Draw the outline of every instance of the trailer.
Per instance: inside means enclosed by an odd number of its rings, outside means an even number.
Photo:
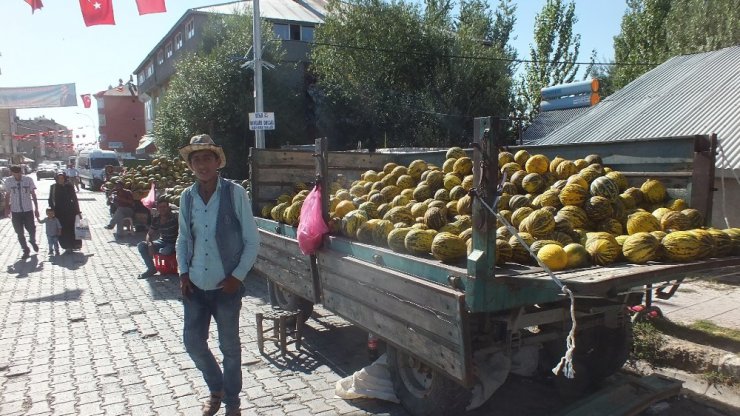
[[[632,342],[631,320],[627,309],[642,302],[646,285],[659,288],[678,284],[685,277],[735,274],[740,257],[715,258],[687,263],[616,264],[550,273],[540,267],[516,264],[495,265],[496,217],[485,206],[495,206],[498,179],[496,119],[476,118],[473,152],[476,197],[473,204],[473,251],[462,264],[444,264],[434,259],[393,252],[388,248],[365,244],[339,236],[329,235],[315,255],[305,256],[299,250],[294,227],[256,216],[262,245],[253,270],[267,279],[273,306],[298,311],[307,319],[315,303],[382,339],[387,344],[388,362],[397,396],[408,411],[414,415],[460,414],[470,402],[473,387],[480,382],[479,373],[500,370],[485,363],[485,358],[497,353],[508,359],[524,349],[537,350],[537,366],[551,370],[564,355],[569,334],[575,336],[575,348],[569,361],[576,376],[568,379],[561,370],[554,381],[560,391],[571,398],[588,392],[622,367],[628,357]],[[663,180],[672,198],[682,198],[705,215],[707,225],[710,221],[716,136],[693,136],[620,142],[531,147],[529,152],[574,159],[590,154],[600,154],[605,165],[622,172],[634,187],[649,177]],[[328,152],[325,139],[318,139],[314,152],[285,150],[251,149],[249,158],[252,202],[255,213],[299,182],[321,182],[325,206],[328,201],[328,184],[340,176],[353,180],[369,169],[378,169],[391,161],[403,166],[418,158],[442,166],[445,150],[398,153]]]

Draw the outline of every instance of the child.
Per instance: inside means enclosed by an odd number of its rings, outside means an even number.
[[[59,255],[59,237],[62,231],[62,227],[60,222],[55,216],[55,211],[51,208],[46,208],[46,217],[38,222],[46,224],[46,232],[49,249],[49,255]]]

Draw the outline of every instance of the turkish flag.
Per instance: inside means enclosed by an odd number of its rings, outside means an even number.
[[[84,21],[86,26],[101,25],[115,25],[114,14],[112,4],[112,0],[79,0],[80,6]]]
[[[34,10],[41,9],[43,6],[41,0],[25,0],[32,8],[32,14],[36,11]]]
[[[136,0],[138,11],[140,15],[148,14],[153,13],[159,13],[166,12],[165,0]]]
[[[84,108],[90,108],[91,106],[91,95],[89,94],[84,94],[80,96],[83,102]]]

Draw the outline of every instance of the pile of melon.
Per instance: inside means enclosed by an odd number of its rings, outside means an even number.
[[[503,221],[497,220],[496,241],[496,262],[499,266],[509,262],[534,264],[533,254],[552,270],[611,264],[620,261],[642,264],[652,261],[688,262],[705,258],[740,254],[740,228],[722,230],[702,227],[704,220],[699,211],[688,207],[683,199],[669,199],[666,187],[659,180],[648,179],[638,187],[630,187],[626,176],[603,165],[598,154],[571,161],[557,156],[551,160],[542,154],[531,155],[524,149],[514,154],[503,151],[497,155],[502,182],[496,210]],[[462,261],[472,251],[472,197],[468,193],[473,187],[473,163],[462,148],[452,147],[446,153],[446,161],[439,167],[417,159],[405,167],[389,162],[380,171],[368,170],[355,182],[345,183],[340,180],[331,184],[329,207],[331,232],[369,244],[388,247],[394,251],[426,257],[430,255],[443,262],[454,263]],[[291,225],[297,225],[303,201],[309,192],[305,184],[296,184],[295,193],[281,195],[276,202],[262,207],[262,216]]]

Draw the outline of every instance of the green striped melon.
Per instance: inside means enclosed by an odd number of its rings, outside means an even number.
[[[447,224],[446,212],[442,209],[437,207],[429,207],[423,216],[423,221],[429,228],[437,230],[446,224]]]
[[[564,206],[567,205],[581,206],[585,202],[588,197],[588,191],[579,185],[572,183],[567,185],[560,191],[559,196],[560,201]]]
[[[622,253],[626,259],[633,263],[640,264],[644,264],[657,258],[658,250],[660,246],[660,241],[654,236],[646,232],[638,232],[627,237],[622,246]]]
[[[695,259],[701,259],[710,257],[714,257],[715,246],[715,242],[714,238],[711,233],[706,230],[702,229],[695,229],[688,232],[696,237],[699,243],[699,251]]]
[[[609,199],[605,197],[596,195],[590,198],[585,202],[583,207],[589,219],[594,222],[599,222],[613,216],[613,208]]]
[[[668,233],[675,231],[679,231],[688,230],[690,222],[688,217],[686,217],[683,213],[676,211],[669,211],[664,213],[660,219],[661,226],[662,230]]]
[[[699,210],[691,208],[688,208],[681,211],[687,218],[689,223],[688,229],[692,229],[701,227],[704,223],[703,216]]]
[[[617,241],[611,234],[603,232],[596,232],[592,233],[588,233],[585,247],[591,256],[594,263],[598,265],[607,265],[612,263],[618,259],[622,252],[621,248]]]
[[[708,229],[707,231],[711,234],[714,240],[715,246],[715,257],[722,257],[730,255],[732,251],[732,239],[725,233],[720,230],[716,229]]]
[[[464,258],[467,252],[465,242],[463,239],[456,235],[448,232],[440,232],[433,237],[430,251],[435,258],[445,263],[457,261]]]
[[[346,214],[342,219],[342,227],[341,225],[342,232],[346,237],[355,238],[358,230],[362,224],[368,221],[368,219],[364,211],[359,210],[354,210]]]
[[[620,192],[619,187],[616,182],[611,179],[607,176],[596,177],[591,183],[590,188],[591,195],[603,197],[611,201],[616,200]]]
[[[383,219],[391,221],[393,223],[403,222],[409,224],[413,224],[415,219],[412,215],[410,209],[403,206],[396,207],[390,208],[387,213],[384,214]]]
[[[627,233],[630,235],[640,232],[649,232],[661,230],[660,221],[651,214],[643,211],[639,211],[628,216],[627,225],[626,223]]]
[[[530,234],[536,238],[542,238],[549,235],[554,231],[555,225],[554,216],[547,209],[538,209],[529,214],[519,225],[519,229]]]
[[[496,257],[495,263],[500,266],[512,260],[512,248],[510,244],[505,240],[497,239],[496,242],[496,253],[495,257]]]
[[[694,261],[700,253],[701,249],[699,239],[688,231],[677,231],[666,235],[661,242],[665,255],[670,260],[680,262]]]
[[[438,233],[434,230],[413,229],[405,235],[404,244],[407,252],[414,254],[428,254],[431,250],[432,243],[434,238]]]
[[[511,236],[509,240],[509,244],[512,248],[512,261],[517,263],[524,264],[531,264],[533,261],[529,251],[520,243],[519,239],[515,236]],[[521,232],[517,234],[527,245],[531,245],[536,240],[531,235],[525,232]]]
[[[642,191],[645,202],[650,203],[660,203],[664,201],[666,197],[666,189],[663,183],[658,180],[649,179],[643,183],[640,189]]]
[[[405,243],[405,236],[413,229],[410,227],[403,227],[401,228],[395,228],[388,233],[387,240],[387,244],[394,252],[398,252],[402,253],[406,252]]]

